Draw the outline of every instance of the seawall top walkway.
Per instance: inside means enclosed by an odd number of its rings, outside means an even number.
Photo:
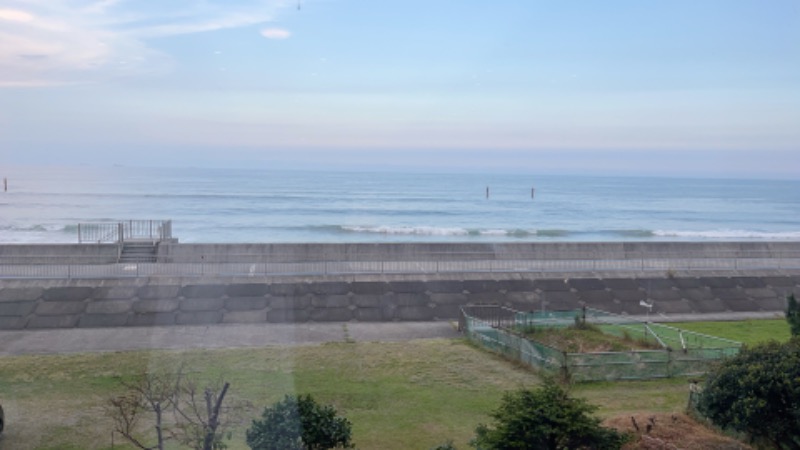
[[[688,271],[717,271],[800,270],[800,242],[683,243],[531,243],[509,244],[189,244],[166,243],[159,245],[156,263],[117,263],[118,249],[102,245],[0,245],[0,278],[71,279],[177,277],[262,277],[384,275],[436,275],[482,273],[577,273],[622,272],[641,273]]]

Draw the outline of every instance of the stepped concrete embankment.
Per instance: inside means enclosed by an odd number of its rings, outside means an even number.
[[[619,314],[640,315],[647,311],[640,302],[653,303],[651,316],[662,317],[724,313],[782,314],[789,293],[800,293],[800,269],[705,270],[579,272],[547,272],[372,274],[225,277],[213,276],[68,279],[0,279],[0,329],[90,328],[243,323],[371,322],[457,320],[462,305],[484,303],[502,304],[519,310],[574,309],[583,305]],[[170,244],[172,257],[188,264],[197,256],[237,254],[247,247],[254,257],[271,249],[287,258],[286,248],[298,250],[290,256],[292,261],[314,258],[352,258],[349,260],[416,260],[426,255],[437,258],[464,258],[465,254],[480,253],[483,260],[491,250],[496,259],[531,258],[563,258],[583,252],[579,258],[605,258],[642,257],[642,252],[663,257],[725,258],[797,258],[800,243],[650,244],[611,243],[588,244],[290,244],[279,249],[266,244],[211,246],[205,244]],[[183,245],[184,255],[175,253]]]
[[[701,274],[681,273],[668,276],[611,273],[605,274],[455,274],[426,277],[392,275],[286,278],[164,278],[95,280],[0,280],[0,329],[78,328],[237,323],[433,321],[458,319],[461,305],[481,303],[502,304],[519,310],[572,309],[583,305],[616,313],[638,315],[647,312],[639,303],[645,301],[654,304],[651,316],[745,312],[782,314],[786,306],[786,296],[793,292],[800,293],[800,272],[761,271],[757,273],[715,272]]]

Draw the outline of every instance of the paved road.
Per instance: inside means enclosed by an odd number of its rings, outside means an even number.
[[[28,354],[56,354],[86,352],[122,351],[152,349],[236,348],[278,345],[310,345],[328,342],[367,342],[378,341],[385,342],[432,338],[456,338],[460,336],[456,329],[455,322],[449,321],[431,322],[315,323],[289,324],[230,324],[206,326],[185,326],[73,329],[0,331],[0,356]],[[745,312],[747,313],[686,314],[631,317],[638,320],[650,320],[661,322],[707,320],[732,320],[782,318],[783,314],[774,312]]]
[[[0,355],[41,354],[117,351],[152,349],[231,348],[254,347],[277,345],[308,345],[329,342],[341,342],[398,341],[428,338],[454,338],[459,336],[454,322],[392,322],[388,323],[244,324],[231,324],[207,326],[185,326],[40,330],[0,331]]]

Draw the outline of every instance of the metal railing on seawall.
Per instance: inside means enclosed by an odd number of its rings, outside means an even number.
[[[172,224],[171,220],[129,220],[125,221],[106,223],[78,223],[78,239],[79,243],[119,243],[129,240],[163,241],[172,238]]]
[[[785,270],[800,270],[800,258],[704,258],[700,259],[656,259],[576,260],[462,260],[440,261],[329,261],[273,263],[138,263],[92,264],[0,264],[0,278],[11,279],[25,278],[46,279],[168,277],[240,276],[248,277],[385,274],[507,273],[588,272],[621,272],[666,273],[685,270],[698,271]]]

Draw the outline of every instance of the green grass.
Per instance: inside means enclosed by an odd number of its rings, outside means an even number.
[[[422,340],[402,343],[341,343],[312,346],[173,352],[134,352],[70,355],[5,357],[0,360],[0,399],[6,411],[7,427],[0,441],[0,448],[27,449],[75,448],[88,449],[111,449],[111,425],[103,408],[108,396],[121,393],[117,377],[130,377],[142,371],[156,372],[183,363],[194,375],[210,381],[220,376],[231,383],[229,401],[247,401],[252,405],[234,433],[230,449],[245,449],[244,431],[266,406],[281,399],[286,393],[311,393],[319,402],[332,404],[353,423],[355,443],[362,449],[392,449],[427,448],[452,437],[460,447],[465,447],[477,424],[488,420],[487,414],[497,405],[503,391],[539,383],[535,374],[477,349],[460,340]],[[117,434],[115,448],[132,448],[120,445],[122,439]]]
[[[463,340],[436,339],[393,343],[336,343],[312,346],[272,347],[249,349],[129,352],[65,355],[0,357],[0,400],[6,412],[7,427],[0,439],[0,449],[71,449],[104,450],[112,448],[112,425],[103,408],[109,396],[121,393],[119,377],[130,378],[143,371],[155,372],[183,363],[196,376],[208,381],[221,377],[231,383],[228,401],[247,401],[250,405],[228,444],[232,450],[245,449],[244,430],[268,406],[288,393],[309,393],[322,403],[330,403],[353,423],[354,441],[360,449],[426,449],[452,438],[458,448],[466,448],[477,424],[486,422],[505,391],[538,384],[540,380],[534,372],[476,347]],[[641,412],[682,412],[687,400],[687,381],[683,379],[666,380],[584,383],[572,387],[572,392],[598,406],[602,417]],[[788,338],[788,326],[782,320],[678,324],[683,328],[750,343]],[[115,449],[133,448],[121,444],[120,435],[114,436]]]
[[[766,342],[770,340],[785,341],[789,340],[790,334],[789,327],[785,319],[771,319],[769,320],[752,320],[729,322],[692,322],[672,323],[666,324],[668,325],[696,332],[741,342],[750,345]]]

